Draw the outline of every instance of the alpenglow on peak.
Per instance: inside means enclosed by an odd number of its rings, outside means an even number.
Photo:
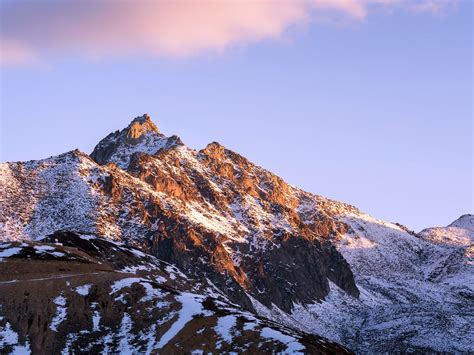
[[[137,139],[144,135],[148,133],[154,132],[155,133],[159,133],[158,129],[155,123],[153,122],[148,114],[144,114],[143,116],[136,117],[130,124],[127,128],[128,132],[127,133],[127,138],[131,140]]]
[[[168,137],[161,133],[148,114],[144,115],[134,118],[126,128],[111,133],[99,142],[91,154],[92,159],[102,165],[109,163],[115,163],[119,167],[123,169],[127,168],[130,162],[132,155],[136,153],[142,153],[152,155],[158,153],[160,150],[183,144],[177,136]]]

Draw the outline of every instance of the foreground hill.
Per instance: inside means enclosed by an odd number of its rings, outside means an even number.
[[[231,301],[250,311],[296,329],[323,335],[358,351],[473,351],[473,294],[472,234],[452,237],[453,226],[441,237],[429,237],[436,234],[424,231],[418,235],[402,226],[372,218],[352,206],[309,193],[288,184],[278,177],[217,143],[212,143],[200,151],[189,149],[177,136],[165,137],[146,114],[133,120],[127,128],[110,134],[97,145],[91,156],[75,151],[40,161],[0,164],[0,240],[32,240],[63,229],[102,236],[140,249],[180,268],[185,275],[202,283],[211,283]],[[465,215],[455,228],[466,229],[473,217]]]
[[[187,277],[174,267],[136,249],[89,235],[61,232],[48,237],[39,242],[16,242],[0,244],[0,304],[2,311],[0,322],[0,347],[3,352],[29,352],[45,354],[60,353],[150,353],[156,351],[167,353],[215,353],[232,351],[253,353],[302,352],[321,354],[350,353],[345,349],[324,339],[285,327],[247,312],[230,302],[210,285],[200,284]]]

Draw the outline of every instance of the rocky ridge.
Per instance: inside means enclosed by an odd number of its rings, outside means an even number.
[[[125,129],[111,134],[98,144],[91,156],[75,151],[41,161],[0,164],[0,206],[4,212],[0,217],[0,239],[33,239],[63,229],[93,233],[132,245],[178,266],[187,275],[211,282],[232,301],[252,311],[299,329],[323,335],[359,351],[453,351],[472,351],[472,283],[472,239],[463,246],[443,238],[437,242],[424,231],[418,235],[403,226],[374,219],[352,206],[308,193],[286,183],[280,178],[217,143],[212,143],[200,152],[190,149],[176,136],[168,138],[161,133],[147,115],[137,118]],[[472,216],[452,227],[463,229]]]
[[[147,145],[147,153],[140,150],[144,139],[168,141],[150,121],[148,115],[134,119],[127,128],[106,137],[94,150],[92,157],[109,157],[109,161],[98,160],[104,164],[100,166],[85,154],[75,151],[38,162],[11,164],[3,167],[3,175],[15,180],[15,184],[5,184],[5,209],[9,208],[2,233],[21,238],[49,234],[61,228],[97,234],[127,242],[176,265],[188,273],[203,275],[227,292],[232,300],[252,309],[253,305],[248,295],[267,306],[274,305],[289,312],[294,302],[309,303],[322,299],[329,291],[329,279],[356,298],[358,294],[350,268],[327,238],[345,226],[332,220],[323,213],[314,212],[313,223],[303,224],[296,207],[318,198],[288,185],[283,180],[216,143],[212,143],[198,153],[184,145]],[[26,200],[17,206],[9,206],[8,200]],[[119,168],[126,160],[129,165],[125,168]],[[25,209],[26,201],[30,201],[30,210]]]

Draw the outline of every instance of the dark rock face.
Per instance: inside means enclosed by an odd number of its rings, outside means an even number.
[[[248,268],[248,272],[254,282],[255,290],[266,291],[258,298],[269,308],[273,302],[286,312],[291,312],[294,303],[309,304],[322,299],[329,293],[328,279],[354,297],[359,297],[359,292],[354,282],[353,275],[348,265],[337,250],[328,243],[322,245],[317,241],[311,241],[301,238],[290,237],[282,240],[279,248],[275,248],[261,255],[258,261],[258,268]],[[256,273],[252,272],[257,269]]]

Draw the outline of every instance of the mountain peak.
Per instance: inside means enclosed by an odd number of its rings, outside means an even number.
[[[147,113],[145,113],[141,116],[138,116],[133,119],[131,123],[135,123],[136,122],[140,123],[151,122],[153,123],[150,117]]]
[[[153,122],[148,114],[144,114],[144,115],[136,117],[130,124],[127,128],[127,138],[133,141],[138,139],[144,135],[151,132],[159,133],[158,129],[155,123]]]
[[[171,137],[167,137],[159,131],[157,127],[148,114],[144,114],[133,119],[129,125],[124,129],[111,133],[99,142],[90,156],[99,164],[104,165],[108,163],[114,163],[119,167],[123,169],[127,168],[130,162],[131,156],[135,153],[143,153],[151,155],[158,153],[161,150],[170,148],[170,147],[184,144],[175,136]]]
[[[203,149],[200,151],[203,153],[214,158],[221,158],[224,156],[226,148],[219,143],[215,141],[210,143]]]

